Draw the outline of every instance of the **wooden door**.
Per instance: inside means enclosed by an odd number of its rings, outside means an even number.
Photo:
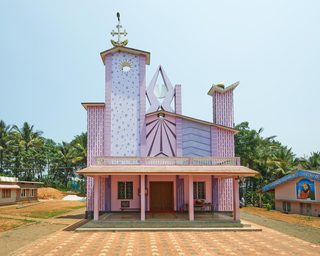
[[[173,182],[150,182],[150,211],[157,212],[173,211],[174,207],[173,208],[174,203],[173,194]]]

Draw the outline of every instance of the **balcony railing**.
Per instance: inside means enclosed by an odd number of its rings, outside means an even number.
[[[155,165],[159,166],[188,165],[197,165],[195,166],[204,165],[210,166],[217,165],[222,165],[233,166],[240,165],[240,157],[96,157],[96,164],[99,165]]]

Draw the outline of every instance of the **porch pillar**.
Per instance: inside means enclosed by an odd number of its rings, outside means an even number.
[[[194,220],[194,211],[193,194],[193,176],[191,175],[189,175],[189,180],[188,178],[189,186],[189,210],[188,208],[189,214],[189,220],[192,221]]]
[[[238,178],[233,178],[233,212],[234,220],[240,220],[240,215],[239,198],[239,187]]]
[[[140,202],[141,208],[140,206],[141,214],[141,221],[144,221],[145,219],[145,201],[146,203],[145,196],[145,175],[140,175],[140,196],[141,204]]]
[[[95,176],[94,179],[94,219],[95,221],[99,220],[99,190],[100,182],[100,178],[99,176]]]

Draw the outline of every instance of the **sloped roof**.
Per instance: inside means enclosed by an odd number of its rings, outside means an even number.
[[[84,102],[80,104],[87,110],[88,107],[104,107],[105,105],[105,103],[103,102]]]
[[[77,171],[78,174],[82,174],[87,176],[104,175],[137,175],[144,174],[171,175],[175,174],[186,175],[212,175],[230,177],[243,177],[254,176],[258,174],[258,172],[243,166],[221,166],[217,165],[215,166],[199,165],[193,166],[181,165],[167,166],[143,165],[101,165],[97,166],[90,166],[81,170]]]
[[[293,180],[298,177],[301,177],[310,179],[320,181],[320,172],[313,171],[307,170],[299,170],[297,171],[289,174],[271,183],[270,183],[262,188],[262,192],[266,192],[273,189],[277,186],[281,185],[289,181]]]
[[[227,126],[220,125],[210,122],[204,120],[198,119],[191,117],[175,113],[169,112],[162,110],[154,112],[148,113],[147,112],[146,116],[151,116],[156,114],[160,114],[163,113],[163,114],[175,117],[179,117],[186,120],[195,122],[210,126],[213,126],[218,128],[223,129],[236,133],[240,132],[239,131],[231,127],[227,127]]]
[[[142,55],[146,57],[146,64],[149,65],[150,65],[150,52],[148,52],[132,48],[125,47],[119,46],[115,46],[117,47],[114,47],[105,51],[101,52],[100,55],[102,59],[102,60],[104,64],[105,57],[110,53],[121,52],[125,52],[131,54],[138,55]]]
[[[210,89],[207,94],[211,96],[215,93],[213,92],[224,93],[231,90],[235,89],[240,83],[239,80],[238,82],[234,83],[229,86],[225,88],[222,88],[217,85],[213,85]]]

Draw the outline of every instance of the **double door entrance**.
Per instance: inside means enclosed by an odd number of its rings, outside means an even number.
[[[173,185],[173,182],[150,182],[150,211],[153,212],[164,212],[173,211],[174,209]]]

